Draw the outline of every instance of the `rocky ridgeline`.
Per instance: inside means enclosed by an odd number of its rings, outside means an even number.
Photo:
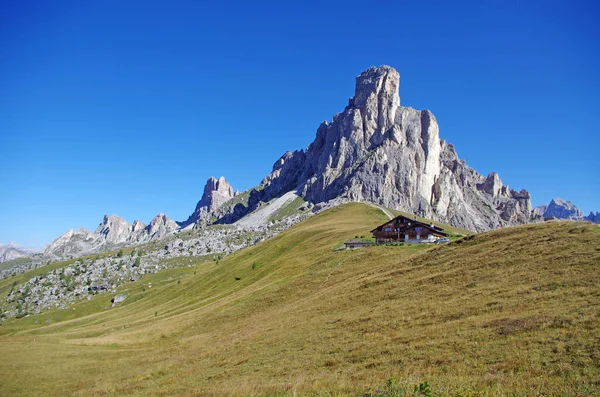
[[[399,87],[400,79],[399,72],[388,66],[368,68],[356,78],[355,94],[341,113],[336,114],[330,122],[323,122],[317,130],[315,139],[306,149],[286,153],[274,164],[272,172],[262,181],[261,185],[249,192],[244,203],[222,206],[226,213],[219,214],[220,221],[228,223],[240,219],[259,208],[262,204],[293,190],[306,201],[316,205],[331,202],[365,201],[400,210],[475,231],[483,231],[503,226],[527,223],[531,218],[530,194],[524,190],[516,191],[503,184],[496,172],[483,177],[460,159],[452,145],[440,139],[437,121],[430,111],[400,106]]]
[[[73,263],[31,278],[25,284],[15,285],[0,308],[3,322],[6,317],[19,317],[43,312],[55,308],[67,308],[78,300],[91,299],[93,295],[105,293],[115,293],[117,288],[127,283],[139,280],[143,275],[156,273],[166,268],[189,265],[190,261],[169,261],[169,259],[191,257],[208,258],[216,256],[223,256],[271,237],[313,214],[309,212],[302,215],[295,215],[278,222],[272,222],[267,225],[242,226],[236,225],[211,226],[176,234],[161,241],[152,242],[138,247],[129,255],[123,255],[122,251],[110,256],[100,256],[81,258]],[[2,278],[10,277],[17,271],[13,268],[2,274]],[[115,303],[126,298],[117,295],[113,300]],[[30,266],[37,267],[39,263]]]
[[[93,233],[83,228],[78,230],[71,229],[48,245],[44,252],[44,257],[54,260],[63,260],[96,253],[106,252],[125,247],[129,247],[161,240],[182,230],[196,229],[210,224],[212,214],[222,205],[229,200],[235,197],[237,193],[222,176],[219,180],[211,176],[205,184],[203,196],[198,203],[194,212],[185,222],[177,223],[164,214],[157,214],[147,226],[141,221],[137,220],[130,224],[117,215],[106,215]]]
[[[600,223],[600,213],[596,212],[597,213],[590,212],[589,216],[584,216],[583,214],[576,205],[569,201],[561,198],[555,198],[547,205],[541,205],[533,209],[533,218],[538,220],[547,219],[545,220],[556,219],[565,219],[583,221],[588,221],[594,223]]]
[[[83,228],[75,231],[71,229],[48,245],[44,251],[44,256],[55,260],[72,258],[87,254],[110,251],[120,247],[131,246],[161,239],[173,233],[179,229],[178,225],[164,214],[159,214],[147,225],[137,219],[132,225],[117,215],[105,215],[102,221],[93,233]]]

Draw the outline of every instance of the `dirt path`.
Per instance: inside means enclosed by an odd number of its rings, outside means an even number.
[[[394,216],[385,208],[373,203],[368,202],[366,203],[375,208],[376,208],[380,209],[390,220],[394,218]]]

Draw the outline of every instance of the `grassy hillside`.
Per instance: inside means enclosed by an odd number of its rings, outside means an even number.
[[[0,395],[269,395],[279,394],[360,395],[392,384],[395,391],[428,381],[435,395],[595,395],[600,394],[600,228],[585,223],[555,222],[504,229],[466,237],[442,246],[371,247],[354,251],[333,252],[333,248],[341,241],[367,232],[387,219],[380,210],[361,204],[349,204],[317,215],[274,238],[231,255],[218,262],[195,262],[191,268],[175,269],[148,276],[121,289],[129,298],[118,307],[110,307],[110,295],[100,296],[71,308],[9,321],[0,326]]]

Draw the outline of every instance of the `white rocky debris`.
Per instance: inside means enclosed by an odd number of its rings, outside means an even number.
[[[258,209],[244,217],[234,224],[242,226],[263,225],[268,223],[270,217],[283,207],[284,207],[299,197],[295,191],[290,191],[279,197],[274,199],[258,208]]]

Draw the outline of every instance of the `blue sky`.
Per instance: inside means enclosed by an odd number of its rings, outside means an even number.
[[[342,110],[353,93],[355,77],[368,66],[389,64],[401,73],[401,104],[433,111],[439,123],[441,137],[454,144],[460,157],[483,175],[495,170],[511,188],[530,190],[534,206],[559,196],[572,201],[585,212],[600,210],[599,165],[600,80],[599,9],[595,2],[509,1],[429,2],[213,2],[155,1],[50,2],[0,1],[0,229],[0,240],[41,247],[70,228],[95,228],[106,213],[147,222],[160,211],[182,221],[192,212],[208,177],[224,175],[240,192],[258,184],[283,152],[306,147],[314,138],[318,124]]]

